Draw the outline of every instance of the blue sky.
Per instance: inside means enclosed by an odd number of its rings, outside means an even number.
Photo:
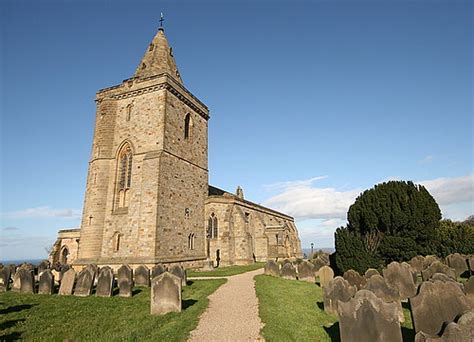
[[[471,1],[228,1],[126,1],[4,1],[0,2],[1,30],[1,196],[0,259],[39,258],[46,256],[45,248],[53,244],[58,229],[78,226],[82,209],[88,160],[90,155],[95,113],[94,95],[97,90],[120,83],[131,76],[157,29],[160,12],[165,13],[165,31],[186,87],[210,107],[211,115],[209,130],[209,167],[211,184],[232,191],[241,184],[247,198],[295,216],[304,248],[314,241],[316,247],[332,247],[334,228],[344,224],[348,207],[359,193],[379,182],[390,179],[412,180],[426,185],[439,204],[445,217],[461,220],[474,213],[473,140],[473,5]]]

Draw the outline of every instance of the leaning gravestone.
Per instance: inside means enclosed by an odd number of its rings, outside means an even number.
[[[180,278],[182,282],[182,287],[186,286],[186,275],[184,269],[177,265],[175,265],[171,267],[172,268],[168,271],[172,274]]]
[[[422,256],[418,255],[414,257],[408,262],[413,269],[417,274],[421,274],[421,272],[424,268],[424,264],[425,258]]]
[[[424,257],[423,264],[423,269],[425,269],[429,267],[433,262],[440,261],[439,258],[433,255],[428,255]]]
[[[132,297],[133,283],[133,272],[131,268],[127,265],[122,265],[118,270],[117,279],[119,290],[119,296],[124,297]]]
[[[97,283],[98,278],[97,278],[99,271],[99,269],[97,265],[93,264],[88,264],[85,268],[90,274],[92,278],[92,286],[96,285]]]
[[[474,299],[474,276],[470,276],[470,277],[467,282],[464,283],[464,290],[467,295],[473,297]]]
[[[298,279],[304,281],[315,283],[314,268],[313,264],[307,261],[303,261],[302,263],[297,266],[298,272]]]
[[[373,292],[376,296],[382,300],[387,303],[396,303],[399,309],[399,321],[404,323],[404,318],[402,306],[400,301],[399,296],[398,290],[393,288],[388,285],[383,277],[379,275],[374,275],[367,280],[367,284],[365,285],[364,289]]]
[[[59,295],[71,295],[74,287],[76,275],[76,272],[72,268],[68,270],[62,275],[62,277],[59,290]]]
[[[426,281],[420,285],[417,295],[409,299],[415,332],[423,331],[425,333],[431,335],[435,335],[439,334],[442,328],[445,323],[453,322],[457,316],[474,308],[474,304],[454,282]]]
[[[265,264],[264,269],[264,274],[279,277],[280,275],[279,266],[275,261],[271,260],[270,260]]]
[[[7,266],[5,266],[0,269],[0,293],[3,292],[5,292],[9,290],[10,276],[10,268]]]
[[[93,273],[94,275],[94,273],[90,271],[92,270],[87,268],[82,269],[77,276],[76,284],[74,290],[74,295],[83,297],[88,296],[91,294],[94,282]]]
[[[423,332],[418,332],[415,337],[415,342],[470,342],[474,341],[474,309],[465,313],[458,319],[456,323],[454,322],[449,323],[445,328],[441,337],[426,334]]]
[[[40,275],[44,270],[45,272],[45,270],[50,268],[50,262],[47,260],[43,260],[38,266],[38,275]]]
[[[138,286],[145,286],[149,287],[150,285],[150,274],[149,270],[146,266],[142,265],[141,265],[135,269],[134,274],[135,285]]]
[[[380,275],[379,271],[378,270],[373,268],[369,268],[369,270],[368,268],[364,274],[364,276],[367,280],[368,279],[374,275]]]
[[[343,278],[347,281],[348,281],[350,285],[355,286],[358,290],[362,289],[365,286],[367,279],[354,270],[351,269],[345,272],[344,271]]]
[[[151,273],[151,277],[152,279],[158,276],[167,271],[165,267],[161,264],[156,264],[152,269]]]
[[[342,277],[338,276],[333,279],[323,290],[324,311],[331,314],[337,314],[337,308],[340,302],[346,302],[357,292],[357,288],[351,285]]]
[[[329,283],[334,277],[334,272],[331,267],[327,266],[324,266],[320,268],[318,272],[319,274],[320,287],[325,288]]]
[[[342,342],[369,341],[398,342],[402,341],[401,329],[399,319],[399,312],[396,303],[387,303],[376,297],[374,293],[366,290],[362,290],[357,292],[353,298],[346,302],[340,301],[338,305],[338,312],[340,328],[340,337]]]
[[[12,290],[23,293],[27,293],[31,294],[34,293],[35,287],[35,283],[34,278],[33,271],[28,269],[29,268],[22,268],[20,267],[15,274],[13,280],[13,286]]]
[[[454,279],[456,279],[456,275],[454,270],[446,265],[444,264],[439,261],[434,261],[429,267],[422,271],[422,279],[425,281],[429,280],[435,273],[442,273]]]
[[[53,294],[54,290],[54,277],[51,270],[47,269],[42,271],[39,277],[39,281],[38,292],[40,294],[49,294],[49,295]]]
[[[465,272],[469,270],[469,269],[467,261],[467,257],[462,255],[458,253],[454,253],[447,256],[447,258],[446,258],[448,266],[455,270],[456,279],[458,277]]]
[[[96,288],[96,296],[101,297],[111,297],[112,295],[113,286],[114,282],[114,276],[113,271],[110,267],[106,266],[100,269]]]
[[[151,308],[150,310],[152,315],[162,315],[171,312],[180,312],[182,308],[181,293],[181,286],[182,282],[181,278],[174,275],[168,272],[165,272],[157,277],[153,278],[151,284]]]
[[[383,271],[383,276],[388,285],[398,290],[401,301],[416,295],[417,287],[416,287],[413,275],[413,271],[410,265],[406,263],[391,262]]]
[[[296,271],[294,267],[291,263],[284,263],[281,269],[281,276],[283,279],[296,280]]]
[[[318,257],[312,260],[312,263],[314,266],[315,275],[316,277],[320,274],[318,274],[320,268],[324,266],[327,266],[328,264],[324,259],[318,256]]]

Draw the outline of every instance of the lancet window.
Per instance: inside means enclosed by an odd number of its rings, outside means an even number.
[[[131,185],[132,171],[132,151],[129,145],[127,143],[121,150],[118,156],[118,184],[117,188],[118,198],[118,207],[128,207],[129,198],[130,194],[129,193]]]

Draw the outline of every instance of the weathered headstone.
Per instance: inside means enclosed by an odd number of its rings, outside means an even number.
[[[58,280],[61,281],[63,276],[71,267],[69,265],[65,264],[61,265],[60,264],[59,271],[59,275]]]
[[[315,276],[317,277],[319,274],[319,269],[324,266],[327,266],[328,264],[324,259],[318,256],[318,257],[312,260],[312,262],[314,266]]]
[[[469,270],[468,264],[467,261],[467,257],[462,255],[458,253],[454,253],[447,256],[446,261],[447,259],[447,263],[450,268],[454,269],[456,277],[457,278],[458,277],[465,272]]]
[[[474,308],[473,303],[454,282],[430,281],[425,281],[420,286],[417,295],[409,299],[415,332],[422,331],[427,334],[436,335],[440,333],[444,323],[453,322],[456,317],[464,312]]]
[[[92,270],[86,267],[79,272],[77,276],[76,283],[74,290],[74,295],[77,296],[88,296],[91,294],[94,282],[93,274],[96,274],[90,271]]]
[[[368,268],[370,269],[367,269],[364,275],[365,278],[368,279],[374,275],[380,275],[379,271],[378,270],[373,268]]]
[[[285,259],[282,261],[282,265],[290,263],[291,265],[291,261],[287,259]]]
[[[468,254],[467,259],[468,266],[470,270],[470,274],[473,275],[474,275],[474,255],[469,255]]]
[[[270,260],[265,264],[264,269],[264,274],[279,277],[280,275],[279,266],[275,261],[271,260]]]
[[[474,276],[470,276],[470,278],[464,284],[464,289],[465,293],[469,296],[474,297]]]
[[[433,255],[427,255],[429,256],[425,256],[423,262],[423,269],[425,269],[429,267],[433,262],[440,261],[439,258]]]
[[[169,272],[174,275],[180,278],[182,282],[182,287],[186,286],[186,277],[185,272],[183,268],[177,265],[175,265],[170,268]]]
[[[315,283],[314,269],[314,265],[311,263],[307,261],[303,261],[302,263],[298,265],[297,270],[298,268],[298,279],[304,281]]]
[[[149,270],[146,266],[142,265],[141,265],[135,269],[134,274],[135,285],[138,286],[150,286],[150,274]]]
[[[110,267],[106,266],[100,269],[96,288],[96,296],[101,297],[111,297],[112,295],[113,286],[114,282],[114,276],[113,271]]]
[[[414,257],[408,262],[413,269],[417,274],[421,274],[421,272],[424,268],[424,264],[425,258],[422,256],[418,255]]]
[[[40,275],[44,270],[45,272],[45,270],[50,268],[50,262],[47,260],[43,260],[38,266],[38,275]]]
[[[291,263],[284,263],[281,269],[281,276],[283,279],[296,280],[296,271],[294,267]]]
[[[399,312],[396,303],[386,303],[382,300],[376,297],[374,293],[366,290],[362,290],[357,292],[353,298],[346,302],[339,301],[338,310],[340,329],[340,336],[342,342],[369,341],[398,342],[402,342],[402,336],[398,314]]]
[[[97,278],[99,271],[99,269],[97,265],[93,264],[89,264],[84,268],[90,273],[92,280],[92,286],[96,285],[97,283]]]
[[[435,261],[428,267],[424,270],[422,272],[422,279],[425,281],[429,280],[435,273],[442,273],[454,279],[456,279],[456,275],[454,270],[446,265],[442,263],[439,261]]]
[[[35,283],[34,278],[33,271],[28,269],[29,268],[22,268],[20,267],[15,274],[13,280],[13,286],[12,290],[15,291],[23,293],[29,293],[31,294],[35,292]]]
[[[413,275],[413,271],[410,265],[404,262],[403,263],[391,262],[383,271],[383,276],[388,285],[398,290],[401,300],[407,299],[416,295],[417,287],[416,287]]]
[[[167,271],[167,270],[164,265],[160,264],[156,264],[152,269],[151,273],[151,277],[152,279],[158,276]]]
[[[351,285],[342,277],[338,276],[333,279],[327,286],[323,288],[323,292],[324,310],[328,313],[337,315],[337,308],[339,302],[346,302],[357,292],[357,288]]]
[[[181,278],[174,275],[169,272],[165,272],[157,277],[153,278],[151,284],[151,315],[162,315],[171,312],[180,312],[182,307],[181,294],[181,286],[182,282]]]
[[[10,286],[10,268],[7,266],[5,266],[0,269],[0,293],[8,291]]]
[[[324,266],[320,268],[318,272],[319,276],[320,285],[322,288],[326,287],[329,283],[334,277],[334,272],[331,267],[327,266]]]
[[[374,275],[367,280],[367,284],[365,285],[364,289],[373,292],[376,296],[382,300],[387,303],[396,303],[399,309],[399,321],[404,323],[404,316],[402,306],[399,298],[399,294],[397,289],[390,287],[382,276],[378,275]]]
[[[62,276],[58,295],[71,295],[74,287],[76,275],[76,272],[71,268],[65,272]]]
[[[365,286],[367,279],[354,270],[351,269],[345,272],[344,271],[343,278],[347,281],[348,281],[350,285],[355,286],[358,290],[362,289]]]
[[[131,268],[127,265],[122,265],[118,270],[117,279],[119,290],[119,296],[124,297],[132,297],[133,283],[133,272]]]
[[[41,272],[39,276],[39,280],[38,291],[39,294],[49,294],[49,295],[53,294],[54,290],[54,277],[51,270],[50,269],[46,269]]]
[[[463,314],[456,322],[452,322],[448,324],[445,328],[441,337],[437,336],[429,335],[421,331],[416,334],[415,338],[415,342],[470,342],[474,341],[474,309]]]

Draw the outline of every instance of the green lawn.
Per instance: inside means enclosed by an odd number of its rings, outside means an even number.
[[[149,340],[160,341],[185,341],[191,332],[197,325],[199,316],[208,305],[207,297],[226,281],[224,278],[215,280],[203,280],[189,281],[190,285],[185,287],[183,291],[183,311],[179,313],[172,313],[162,316],[153,316],[149,314],[150,308],[150,289],[142,287],[134,289],[134,296],[130,298],[123,298],[116,296],[110,298],[84,297],[49,295],[31,295],[9,292],[0,294],[0,341],[22,339],[40,341],[62,341],[66,339],[77,341],[112,341],[116,340],[135,341]]]
[[[323,297],[322,290],[319,286],[306,282],[282,279],[265,275],[255,276],[256,286],[256,292],[260,303],[259,308],[260,317],[265,325],[261,333],[267,341],[339,341],[339,326],[336,316],[325,313],[323,309]],[[404,309],[405,321],[402,325],[402,333],[405,341],[413,341],[414,337],[409,310],[407,308],[407,303],[403,303]]]
[[[264,267],[265,263],[261,262],[258,262],[253,264],[240,266],[236,266],[220,267],[215,269],[211,271],[188,271],[188,277],[219,277],[230,276],[247,272],[262,268]]]

